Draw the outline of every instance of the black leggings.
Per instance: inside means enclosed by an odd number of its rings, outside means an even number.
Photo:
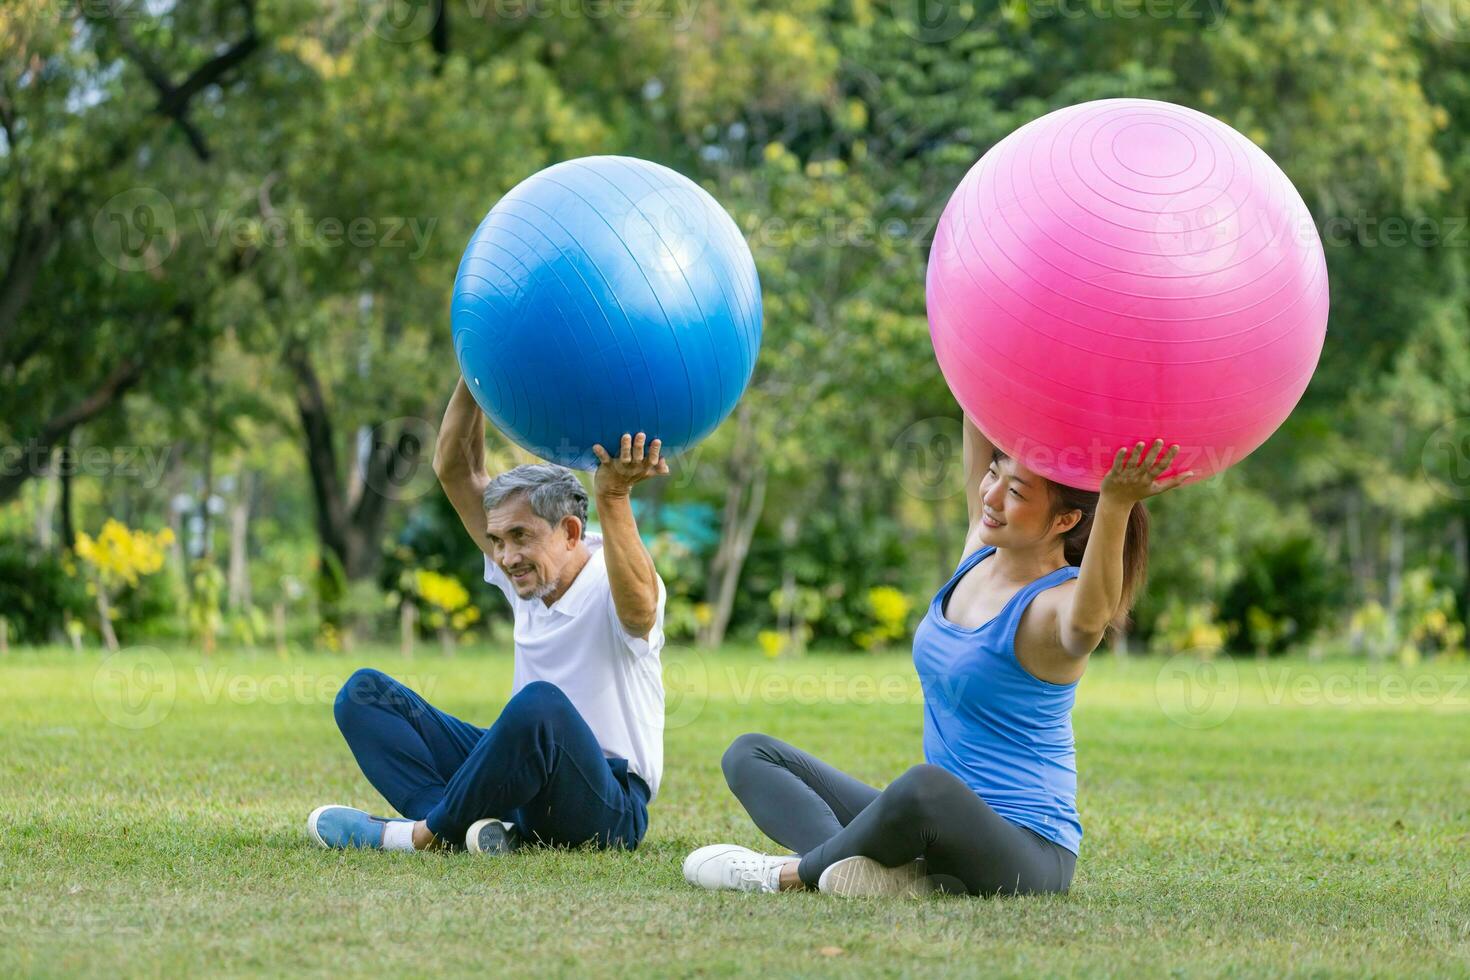
[[[762,832],[801,856],[798,873],[803,883],[814,887],[823,869],[842,859],[861,854],[891,868],[922,857],[931,883],[941,890],[979,895],[1066,892],[1074,873],[1076,856],[1064,847],[1002,817],[950,772],[932,765],[915,765],[881,792],[788,744],[763,734],[745,734],[734,740],[721,762],[729,786]]]

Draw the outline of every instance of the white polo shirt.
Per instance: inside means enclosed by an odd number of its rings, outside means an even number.
[[[606,755],[627,758],[630,771],[638,775],[656,795],[663,763],[664,698],[660,654],[664,641],[663,629],[666,589],[659,576],[656,622],[647,637],[630,636],[619,619],[613,601],[600,534],[589,533],[584,540],[592,555],[563,595],[548,607],[542,599],[520,599],[505,572],[487,555],[484,580],[502,589],[514,614],[514,654],[513,695],[533,681],[547,681],[561,689],[586,721]]]

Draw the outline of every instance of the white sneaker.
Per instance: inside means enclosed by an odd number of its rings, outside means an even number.
[[[818,887],[820,892],[848,897],[865,897],[888,896],[919,897],[934,890],[926,875],[924,861],[916,860],[891,868],[865,856],[853,856],[836,862],[828,866],[819,877]]]
[[[792,858],[764,855],[739,845],[722,844],[702,847],[689,854],[683,863],[684,878],[691,884],[710,890],[730,890],[764,892],[780,891],[779,878],[780,871]]]
[[[491,854],[504,854],[519,849],[524,842],[516,824],[492,818],[478,820],[467,829],[465,844],[466,849],[472,853]]]

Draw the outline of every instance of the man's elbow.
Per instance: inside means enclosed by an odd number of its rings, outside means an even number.
[[[432,460],[432,470],[441,484],[451,481],[461,479],[470,471],[464,460],[456,458],[455,454],[443,452],[436,450]]]
[[[656,623],[656,618],[651,617],[632,620],[620,617],[620,621],[625,631],[631,636],[642,639],[646,639]]]
[[[657,623],[657,610],[656,605],[639,603],[637,608],[626,610],[618,609],[618,618],[625,631],[630,635],[645,639]]]

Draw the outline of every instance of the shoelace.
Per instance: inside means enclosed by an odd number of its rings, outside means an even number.
[[[732,886],[742,882],[756,884],[761,891],[775,891],[770,882],[771,874],[771,866],[770,859],[762,857],[740,857],[731,859],[727,866],[727,877]]]

